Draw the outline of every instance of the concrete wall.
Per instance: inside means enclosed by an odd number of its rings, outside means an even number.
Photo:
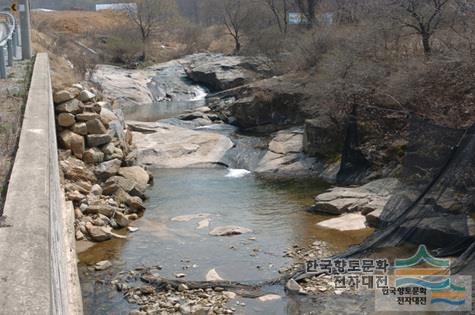
[[[16,157],[10,180],[0,231],[0,314],[82,314],[82,304],[77,273],[76,259],[73,236],[73,211],[71,206],[66,204],[60,187],[54,112],[52,97],[49,62],[47,54],[38,54],[35,63]]]

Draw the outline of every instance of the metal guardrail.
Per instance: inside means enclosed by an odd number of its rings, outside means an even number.
[[[17,56],[17,47],[19,44],[18,28],[16,22],[16,20],[14,16],[7,12],[0,12],[0,17],[7,19],[3,23],[7,29],[7,34],[0,39],[0,78],[4,80],[7,76],[7,65],[12,67],[13,63],[13,58]],[[7,51],[8,58],[5,61],[5,47]]]

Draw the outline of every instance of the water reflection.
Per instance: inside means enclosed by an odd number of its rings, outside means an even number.
[[[114,265],[105,275],[142,266],[162,266],[161,276],[173,277],[175,273],[184,272],[189,280],[203,280],[210,269],[215,268],[223,278],[236,281],[273,279],[279,276],[278,269],[290,263],[290,258],[283,256],[283,252],[294,245],[307,246],[317,240],[325,240],[337,250],[359,242],[372,231],[368,230],[347,233],[318,229],[314,225],[327,217],[310,214],[307,210],[312,204],[314,196],[328,188],[326,184],[314,179],[271,180],[257,177],[253,175],[235,178],[226,177],[227,169],[160,169],[154,171],[156,185],[147,193],[151,196],[147,202],[145,216],[134,224],[140,231],[129,235],[127,240],[114,240],[95,245],[80,254],[80,270],[86,309],[101,307],[104,313],[123,310],[125,304],[110,305],[110,294],[97,280],[104,276],[88,269],[88,265],[104,259],[110,259]],[[237,225],[252,229],[254,233],[231,237],[215,237],[208,235],[208,229],[197,229],[198,219],[187,222],[171,221],[173,217],[200,213],[210,213],[210,228],[227,225]],[[275,314],[285,314],[285,298],[276,305]]]

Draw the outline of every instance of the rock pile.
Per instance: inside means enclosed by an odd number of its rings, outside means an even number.
[[[60,164],[63,176],[66,199],[73,202],[75,209],[76,240],[86,239],[97,242],[105,241],[113,237],[124,237],[114,233],[113,229],[126,228],[130,222],[137,219],[141,212],[145,210],[144,203],[146,187],[152,182],[152,178],[148,172],[141,167],[133,165],[135,160],[132,144],[132,134],[126,128],[120,111],[112,111],[109,103],[100,101],[94,92],[85,89],[77,84],[70,88],[56,92],[53,97],[55,105],[56,120],[60,150]]]

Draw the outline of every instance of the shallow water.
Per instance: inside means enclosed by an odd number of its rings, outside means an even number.
[[[140,229],[136,233],[130,233],[127,240],[114,240],[95,245],[80,254],[80,275],[86,314],[127,314],[128,310],[137,308],[137,305],[127,305],[122,295],[95,281],[109,278],[117,272],[143,266],[162,266],[161,276],[173,278],[175,273],[185,273],[188,280],[203,280],[210,269],[215,268],[221,277],[228,280],[260,280],[278,278],[278,269],[291,263],[290,258],[283,258],[283,252],[294,245],[307,246],[318,240],[325,240],[333,250],[340,250],[359,242],[369,234],[370,230],[343,233],[316,228],[315,224],[327,218],[306,212],[313,202],[314,196],[329,187],[324,183],[311,179],[274,180],[259,178],[252,174],[230,177],[228,169],[179,169],[171,170],[162,169],[154,171],[156,184],[148,192],[147,210],[143,218],[132,224]],[[279,301],[266,304],[244,299],[248,306],[242,312],[246,314],[287,314],[290,301],[285,298]],[[252,229],[252,233],[229,237],[215,237],[208,234],[210,229],[226,225],[236,225]],[[197,229],[198,223],[202,218],[184,222],[172,220],[175,216],[207,214],[210,222],[209,228]],[[96,272],[87,267],[105,259],[112,260],[114,267],[104,272]],[[271,291],[283,294],[280,288],[267,288]]]

